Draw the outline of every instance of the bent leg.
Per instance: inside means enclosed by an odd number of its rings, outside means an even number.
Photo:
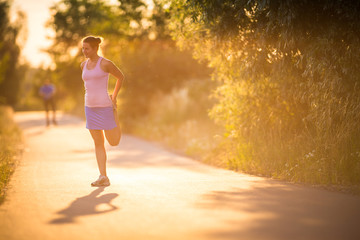
[[[103,130],[97,130],[89,129],[89,130],[94,141],[95,147],[95,152],[99,170],[101,175],[106,176],[106,157],[107,159],[104,143],[104,135],[102,131]]]
[[[121,131],[119,118],[117,114],[117,112],[114,108],[114,116],[117,127],[114,128],[109,130],[104,130],[105,132],[105,136],[107,140],[111,146],[116,146],[119,144],[121,137]]]
[[[105,130],[105,135],[107,140],[111,146],[117,146],[119,144],[121,137],[121,131],[120,126],[118,126],[110,130]]]

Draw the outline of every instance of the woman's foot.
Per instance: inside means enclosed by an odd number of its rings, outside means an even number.
[[[100,175],[98,179],[95,182],[91,183],[91,186],[94,187],[109,186],[110,184],[109,178],[106,176],[104,176]]]

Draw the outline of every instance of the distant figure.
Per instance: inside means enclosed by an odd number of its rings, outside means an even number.
[[[44,105],[46,113],[46,125],[49,126],[50,124],[49,114],[50,108],[50,106],[53,112],[53,116],[52,121],[54,125],[57,125],[56,118],[56,112],[55,95],[56,89],[54,85],[49,82],[51,81],[47,79],[45,82],[41,87],[39,91],[40,96],[43,98]]]
[[[95,187],[104,186],[109,186],[110,182],[106,172],[106,153],[104,143],[104,132],[106,138],[110,145],[115,146],[119,144],[121,136],[121,131],[118,116],[116,110],[116,97],[121,87],[124,76],[117,66],[111,61],[99,56],[97,52],[101,41],[99,37],[88,36],[82,40],[82,51],[87,60],[81,63],[82,74],[82,78],[84,82],[85,92],[85,105],[86,127],[90,132],[95,144],[95,153],[100,174],[99,178],[90,185]],[[112,95],[108,95],[108,85],[109,73],[117,79],[115,87]]]

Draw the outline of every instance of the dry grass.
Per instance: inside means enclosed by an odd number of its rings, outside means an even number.
[[[7,185],[11,176],[14,171],[16,160],[20,153],[19,147],[21,140],[21,133],[19,129],[13,120],[13,110],[9,107],[4,106],[0,106],[0,204],[4,201],[6,193]]]
[[[140,119],[133,130],[133,134],[161,143],[170,148],[174,149],[212,165],[261,176],[284,180],[289,182],[300,183],[339,191],[343,191],[360,194],[360,168],[359,137],[356,133],[358,128],[358,107],[349,103],[340,102],[336,108],[337,112],[331,115],[321,114],[327,109],[333,107],[334,103],[326,101],[323,111],[313,111],[315,115],[304,124],[295,129],[289,127],[285,130],[281,128],[285,123],[286,118],[279,113],[273,124],[264,126],[264,121],[260,121],[261,126],[253,126],[246,138],[239,135],[238,126],[245,123],[244,117],[224,135],[222,130],[207,117],[206,108],[210,107],[207,101],[200,101],[201,92],[194,89],[196,93],[192,98],[187,88],[176,90],[167,95],[162,95],[152,99],[149,114]],[[250,114],[257,110],[263,119],[268,119],[270,107],[265,104],[251,105],[254,101],[250,101],[245,104]],[[241,109],[237,103],[231,102],[237,110]],[[254,120],[248,119],[249,124],[253,124]],[[360,102],[352,98],[352,102]],[[337,118],[331,121],[336,114]],[[230,105],[225,109],[231,109]],[[299,126],[294,124],[289,126]]]

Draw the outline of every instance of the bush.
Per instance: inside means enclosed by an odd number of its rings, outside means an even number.
[[[219,102],[211,111],[212,118],[227,129],[222,147],[227,153],[218,155],[225,158],[230,168],[288,180],[315,184],[360,185],[360,160],[358,156],[360,130],[359,119],[360,93],[359,89],[360,61],[358,57],[360,53],[359,29],[355,23],[359,21],[360,4],[349,1],[332,1],[328,0],[316,1],[217,1],[206,0],[198,1],[191,0],[187,1],[172,1],[171,11],[173,36],[181,47],[194,49],[195,57],[208,60],[214,69],[213,78],[221,83],[215,94]]]

